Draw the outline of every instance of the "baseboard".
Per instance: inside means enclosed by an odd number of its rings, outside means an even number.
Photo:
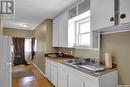
[[[36,64],[32,63],[41,74],[42,75],[54,86],[47,78],[43,72],[38,68]]]
[[[28,64],[33,64],[33,62],[28,62]]]
[[[44,77],[46,77],[44,73],[38,68],[36,64],[32,63],[37,69]]]

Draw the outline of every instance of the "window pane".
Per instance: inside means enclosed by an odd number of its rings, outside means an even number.
[[[89,10],[90,10],[90,0],[85,0],[79,4],[78,7],[78,14],[84,13],[85,12]]]
[[[87,22],[81,23],[80,26],[80,33],[90,32],[90,22],[88,20]]]
[[[25,52],[30,52],[31,50],[31,39],[25,39]]]
[[[86,45],[89,46],[90,46],[90,33],[86,34],[79,35],[79,45],[85,45],[86,47]]]
[[[77,7],[76,6],[74,7],[70,10],[69,11],[69,19],[70,19],[76,16],[77,14]]]

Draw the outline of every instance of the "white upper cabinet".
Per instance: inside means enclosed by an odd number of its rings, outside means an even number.
[[[90,4],[91,12],[91,19],[90,17],[91,23],[91,29],[93,30],[97,30],[105,27],[114,26],[115,22],[114,21],[114,0],[91,0]]]
[[[53,21],[53,36],[52,34],[53,38],[53,42],[52,40],[53,44],[52,43],[53,46],[54,47],[58,47],[59,45],[59,19],[57,18],[56,17]]]
[[[130,6],[130,0],[119,0],[119,2],[120,6],[119,4],[120,8],[119,6],[120,10],[119,12],[120,12],[119,16],[120,20],[119,19],[120,23],[119,21],[120,24],[125,23],[126,23],[130,22],[130,8],[129,10]]]
[[[65,12],[59,16],[59,47],[68,47],[68,12]]]
[[[81,15],[87,12],[88,11],[90,11],[90,30],[92,34],[90,38],[91,38],[91,47],[98,48],[99,48],[100,38],[93,34],[98,30],[98,32],[107,32],[122,31],[127,29],[124,29],[130,26],[130,12],[129,7],[130,0],[81,0],[81,2],[80,2],[76,5],[67,11],[56,17],[53,22],[53,47],[61,47],[74,48],[78,41],[80,43],[79,39],[77,39],[77,32],[78,28],[77,28],[76,24],[78,24],[78,21],[72,21],[78,18]],[[96,43],[96,44],[93,43],[97,42]],[[123,25],[125,24],[126,26]],[[86,40],[81,40],[84,41]]]
[[[68,35],[67,37],[68,33],[68,12],[67,11],[62,14],[56,17],[53,21],[53,47],[68,47]]]
[[[93,30],[97,30],[102,29],[99,31],[113,31],[118,30],[122,31],[119,28],[121,27],[118,25],[123,24],[129,24],[130,22],[130,11],[129,9],[130,5],[129,7],[130,0],[91,0],[91,6],[90,4],[91,8],[91,29]],[[118,26],[118,29],[117,29],[114,27],[111,26]],[[109,27],[113,28],[113,30],[111,29],[109,29]],[[105,30],[103,29],[106,28]],[[124,29],[123,27],[122,30]]]
[[[71,29],[69,31],[68,26],[68,11],[67,11],[62,14],[56,17],[53,22],[53,47],[73,47],[73,43],[75,43],[71,41],[72,39],[70,41],[70,38],[73,38],[74,40],[74,36],[71,34],[73,33]]]
[[[74,19],[73,18],[77,17],[77,16],[82,14],[89,10],[90,10],[90,0],[82,0],[82,1],[77,4],[77,5],[65,12],[55,18],[53,22],[53,47],[62,47],[73,48],[75,44],[75,38],[76,40],[75,36],[75,32],[76,34],[74,26],[72,25],[72,21],[70,21]],[[69,22],[68,20],[69,18]]]

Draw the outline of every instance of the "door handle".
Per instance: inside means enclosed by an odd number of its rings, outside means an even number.
[[[112,22],[115,20],[114,17],[111,17],[110,20]]]
[[[120,17],[122,19],[126,18],[126,14],[121,14]]]

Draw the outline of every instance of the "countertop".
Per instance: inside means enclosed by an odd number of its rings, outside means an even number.
[[[78,67],[71,66],[67,64],[64,63],[65,60],[75,59],[77,58],[71,57],[52,57],[46,56],[46,58],[55,62],[57,62],[63,64],[67,66],[78,70],[87,74],[91,75],[95,77],[100,77],[100,76],[111,72],[117,70],[117,68],[115,66],[115,64],[112,69],[106,69],[102,71],[95,72],[87,69],[81,68],[77,66]]]

